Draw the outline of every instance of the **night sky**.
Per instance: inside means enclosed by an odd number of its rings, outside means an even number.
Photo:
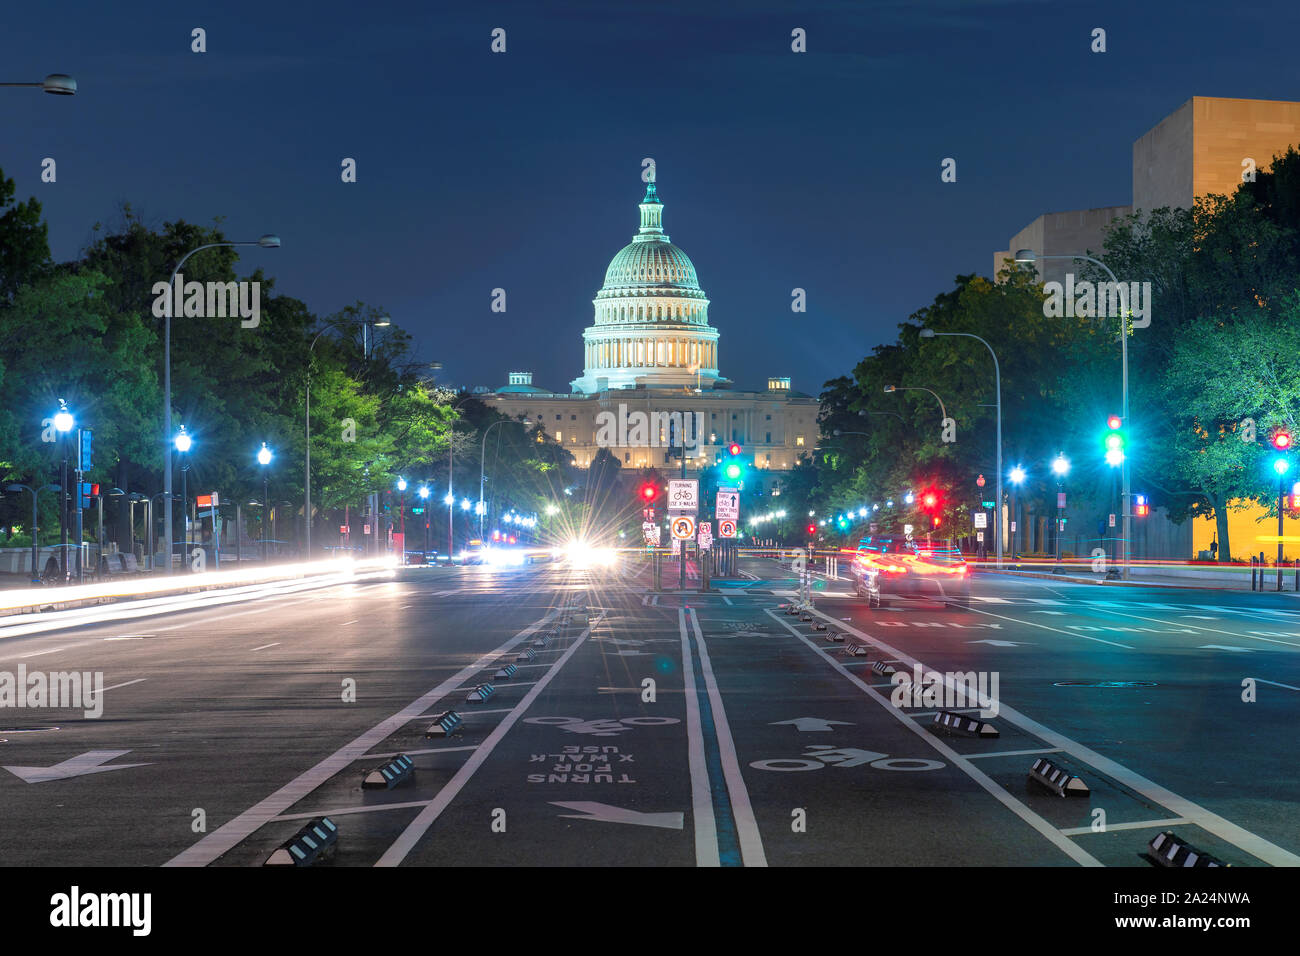
[[[1294,53],[1300,6],[1290,3],[1096,3],[930,0],[865,3],[470,3],[76,2],[7,4],[0,18],[0,81],[15,82],[72,72],[81,90],[72,98],[0,89],[0,168],[43,205],[56,260],[73,258],[127,201],[155,227],[176,217],[207,224],[220,215],[232,240],[277,232],[282,250],[244,250],[241,272],[263,265],[281,293],[299,297],[321,316],[359,299],[383,307],[416,338],[420,359],[443,362],[446,384],[499,386],[509,370],[533,370],[537,384],[563,392],[581,372],[581,337],[609,260],[636,232],[642,157],[654,157],[667,232],[695,263],[720,340],[721,371],[741,387],[764,387],[767,375],[790,375],[794,388],[815,394],[966,271],[989,275],[992,253],[1042,212],[1129,203],[1132,141],[1193,95],[1300,100]],[[40,162],[48,155],[58,162],[58,183],[40,182]],[[1089,53],[1090,31],[1107,29],[1108,53]],[[189,52],[193,27],[206,28],[208,53]],[[789,52],[794,27],[807,30],[809,53]],[[339,181],[344,156],[358,161],[358,183]],[[790,292],[807,289],[808,313],[791,313]],[[494,27],[507,30],[507,53],[489,52]],[[940,183],[943,158],[958,162],[957,183]],[[508,312],[489,311],[496,286],[507,290]]]

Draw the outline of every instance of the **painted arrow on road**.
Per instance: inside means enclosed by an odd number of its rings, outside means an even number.
[[[1251,652],[1253,648],[1209,644],[1200,646],[1200,649],[1215,649],[1238,652]]]
[[[105,750],[87,752],[49,767],[6,766],[3,768],[28,783],[37,783],[69,778],[84,775],[149,765],[146,763],[100,766],[108,761],[127,754],[129,750]]]
[[[631,810],[597,802],[559,802],[551,801],[552,805],[577,811],[577,814],[561,814],[560,817],[603,822],[609,822],[680,830],[684,828],[684,814],[680,812],[669,812],[649,813]]]
[[[812,732],[831,731],[833,725],[853,725],[849,722],[810,717],[801,717],[777,722],[771,722],[771,725],[794,725],[801,732]]]
[[[965,643],[972,644],[986,644],[997,647],[1005,647],[1030,646],[1027,644],[1023,645],[1019,643],[1006,641],[985,639],[985,640],[970,641]]]

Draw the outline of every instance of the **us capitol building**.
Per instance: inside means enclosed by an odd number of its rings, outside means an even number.
[[[598,435],[626,468],[658,467],[661,471],[681,466],[661,429],[640,446],[609,443],[610,429],[600,427],[624,407],[627,416],[640,411],[653,423],[655,413],[703,414],[699,446],[688,450],[688,470],[712,466],[729,442],[740,443],[745,458],[764,476],[764,488],[779,484],[779,473],[790,469],[817,444],[819,403],[811,396],[790,390],[790,378],[769,377],[766,391],[739,391],[719,372],[719,332],[708,323],[709,299],[700,287],[694,264],[663,232],[663,205],[652,180],[640,205],[640,229],[609,263],[603,286],[593,299],[594,320],[583,333],[584,369],[567,393],[550,392],[533,384],[531,371],[510,372],[508,384],[480,397],[503,414],[544,426],[547,437],[571,451],[578,467],[588,467],[599,450]]]

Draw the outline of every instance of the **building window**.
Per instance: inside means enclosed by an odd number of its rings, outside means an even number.
[[[770,444],[772,440],[771,437],[771,433],[767,431],[766,435],[765,442],[766,443]],[[769,458],[770,461],[770,455]]]
[[[562,431],[557,430],[556,437],[557,443],[562,443]]]
[[[626,452],[625,455],[625,463],[630,463],[631,458],[630,456],[630,452]]]
[[[557,413],[555,416],[555,420],[557,421],[561,421],[562,419],[562,415]]]
[[[771,415],[769,414],[767,415],[766,416],[766,420],[769,421],[771,420]]]
[[[796,446],[803,447],[805,443],[803,434],[796,437]]]
[[[571,416],[571,421],[576,421],[576,414],[572,415]]]
[[[768,467],[770,467],[771,463],[771,453],[765,455],[765,460]],[[776,490],[772,493],[777,494]]]

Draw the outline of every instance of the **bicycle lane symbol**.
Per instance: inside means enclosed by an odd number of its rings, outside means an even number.
[[[766,759],[751,762],[749,766],[755,769],[779,772],[801,772],[815,770],[831,765],[841,768],[849,768],[867,765],[874,769],[896,771],[925,771],[942,769],[946,766],[943,762],[919,758],[890,758],[888,754],[855,748],[835,747],[828,745],[807,745],[803,757]]]

